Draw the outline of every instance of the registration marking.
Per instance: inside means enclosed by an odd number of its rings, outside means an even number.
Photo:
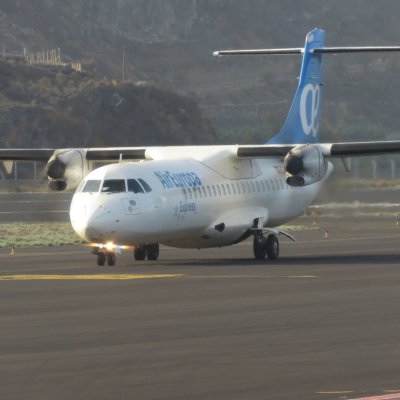
[[[23,274],[18,275],[0,275],[0,280],[5,281],[21,281],[44,280],[131,280],[152,279],[177,278],[183,276],[183,274],[104,274],[82,275],[51,275],[29,274],[31,275]]]

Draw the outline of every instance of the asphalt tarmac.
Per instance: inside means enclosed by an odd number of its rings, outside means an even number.
[[[377,398],[400,398],[393,394],[400,392],[400,229],[396,217],[382,216],[302,217],[293,222],[302,230],[291,232],[297,239],[296,243],[281,239],[281,259],[271,262],[253,261],[250,241],[228,248],[198,251],[162,248],[159,262],[134,262],[130,253],[119,256],[115,267],[98,267],[88,248],[81,246],[21,249],[11,256],[8,249],[0,250],[0,397],[5,400],[24,399],[108,399],[239,399],[306,400],[356,399],[373,395]]]

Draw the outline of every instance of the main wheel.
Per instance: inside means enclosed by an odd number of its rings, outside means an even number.
[[[261,260],[265,259],[267,251],[266,244],[267,246],[267,241],[264,236],[260,235],[262,234],[258,234],[254,236],[253,245],[253,251],[255,259],[260,260]]]
[[[107,256],[107,265],[110,266],[114,266],[116,262],[116,257],[114,253],[108,253]]]
[[[275,234],[269,234],[266,240],[266,253],[269,259],[274,259],[278,258],[279,254],[279,242]]]
[[[135,260],[140,261],[145,260],[146,254],[146,247],[142,246],[144,247],[135,247],[134,252],[134,256]]]
[[[146,248],[147,256],[148,260],[157,260],[159,256],[159,244],[150,244],[146,246]]]
[[[105,253],[101,252],[100,252],[98,253],[97,254],[97,265],[99,266],[103,266],[105,265],[106,257]]]

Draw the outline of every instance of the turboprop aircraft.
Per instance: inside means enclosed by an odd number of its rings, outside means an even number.
[[[0,160],[46,160],[50,187],[54,190],[76,189],[70,208],[71,224],[78,235],[94,245],[92,253],[97,255],[97,265],[115,265],[117,252],[127,247],[133,247],[135,260],[157,260],[159,256],[159,244],[184,248],[206,248],[232,245],[253,236],[253,250],[255,259],[276,259],[279,254],[279,234],[294,240],[291,235],[279,229],[280,225],[300,215],[306,210],[333,169],[330,158],[393,153],[400,153],[400,141],[385,141],[341,143],[319,143],[319,130],[323,85],[322,65],[324,53],[368,52],[373,51],[399,51],[400,47],[324,47],[324,30],[316,29],[308,34],[303,48],[220,51],[213,53],[217,56],[288,54],[302,54],[301,71],[297,90],[286,121],[281,131],[263,145],[231,145],[197,146],[99,148],[56,149],[0,149]],[[108,165],[93,170],[92,163],[99,160],[110,161]]]

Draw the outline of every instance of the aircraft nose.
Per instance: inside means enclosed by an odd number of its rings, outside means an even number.
[[[111,226],[110,213],[104,210],[98,210],[86,219],[86,223],[85,236],[88,241],[95,242],[102,242],[104,239],[106,234],[105,230],[109,231],[108,230]]]
[[[72,200],[70,211],[70,216],[72,227],[79,236],[85,240],[94,242],[102,240],[105,233],[104,231],[112,227],[113,223],[112,224],[113,216],[111,210],[106,206],[102,204],[83,204],[79,201]]]

